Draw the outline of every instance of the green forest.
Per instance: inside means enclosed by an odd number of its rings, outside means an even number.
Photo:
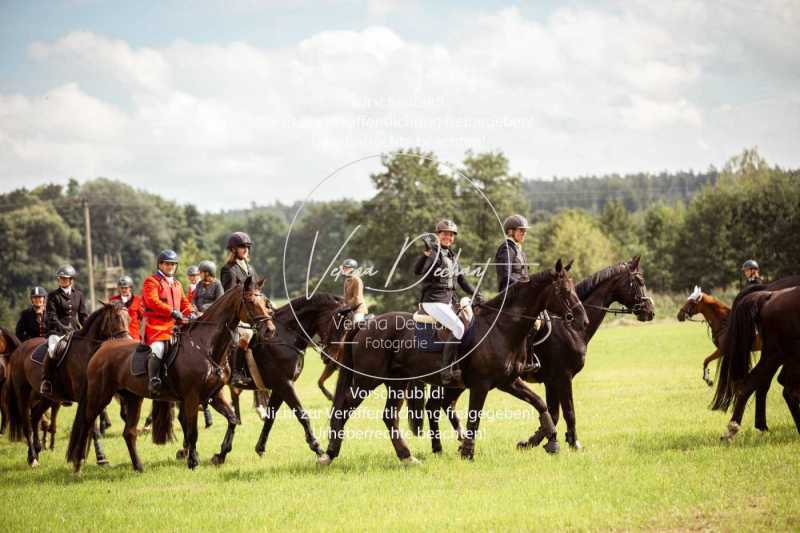
[[[53,289],[55,269],[62,263],[72,263],[80,273],[76,285],[85,289],[87,282],[84,221],[84,204],[89,206],[97,295],[101,298],[110,273],[120,266],[138,285],[153,268],[156,254],[163,248],[174,248],[181,256],[181,271],[203,259],[223,261],[226,236],[236,230],[248,232],[254,241],[253,264],[266,281],[265,290],[271,298],[285,299],[284,276],[291,296],[304,293],[307,275],[312,289],[320,280],[320,290],[339,291],[341,282],[326,274],[329,263],[351,257],[378,272],[371,285],[383,287],[387,273],[394,269],[390,287],[403,287],[413,283],[412,265],[422,246],[416,241],[401,255],[404,242],[431,230],[438,218],[452,218],[461,226],[457,241],[463,266],[490,261],[503,236],[491,206],[473,189],[477,188],[489,199],[501,218],[516,211],[527,215],[533,224],[524,243],[529,259],[548,269],[558,258],[575,259],[574,277],[579,278],[618,261],[640,254],[649,289],[662,293],[688,291],[695,283],[707,288],[727,288],[739,283],[739,266],[745,258],[757,258],[765,276],[772,279],[800,271],[800,172],[768,164],[754,148],[733,157],[719,170],[712,168],[703,173],[686,172],[527,180],[510,172],[511,163],[503,153],[467,153],[455,172],[435,162],[435,154],[414,149],[383,156],[381,172],[371,175],[376,194],[366,201],[342,200],[301,204],[276,204],[208,214],[189,204],[180,204],[107,177],[17,190],[0,195],[0,265],[0,323],[12,326],[20,309],[28,305],[28,291],[34,284]],[[381,310],[413,305],[417,290],[370,294]],[[497,286],[493,270],[482,283],[482,293],[491,294]],[[335,261],[337,251],[357,226],[357,230]],[[299,208],[299,215],[287,244],[289,226]],[[312,244],[315,252],[309,268]]]

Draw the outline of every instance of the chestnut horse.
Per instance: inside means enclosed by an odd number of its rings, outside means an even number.
[[[485,303],[474,306],[474,318],[470,326],[475,343],[462,357],[460,362],[466,387],[470,389],[469,413],[466,432],[460,450],[462,458],[472,459],[482,410],[489,390],[497,388],[531,404],[540,413],[540,423],[546,435],[551,436],[556,430],[544,401],[521,381],[517,380],[520,367],[515,363],[524,351],[525,340],[539,313],[545,310],[560,314],[571,324],[575,321],[581,329],[587,325],[586,314],[567,272],[572,264],[564,266],[559,258],[554,270],[533,274],[528,281],[516,283],[504,293]],[[398,426],[398,416],[408,382],[419,378],[440,386],[441,356],[416,349],[415,330],[411,313],[391,312],[377,316],[363,327],[350,332],[346,336],[343,360],[340,370],[330,418],[328,451],[319,458],[319,464],[328,465],[338,456],[344,435],[344,427],[350,415],[377,386],[384,384],[388,390],[383,419],[398,457],[405,464],[417,463],[403,439]]]
[[[8,423],[6,411],[6,405],[7,401],[5,397],[6,391],[4,385],[7,379],[8,371],[8,361],[11,354],[21,343],[17,337],[9,330],[0,326],[0,434],[4,433]]]
[[[62,401],[77,401],[84,384],[88,362],[103,341],[117,337],[127,337],[129,316],[123,304],[117,301],[104,304],[89,316],[80,330],[74,333],[67,352],[63,357],[63,362],[57,369],[53,384],[57,399],[45,398],[38,393],[41,381],[43,366],[31,361],[31,353],[47,341],[43,338],[34,338],[22,343],[11,356],[7,399],[9,407],[9,438],[13,441],[25,439],[28,446],[28,464],[33,467],[38,466],[38,454],[41,449],[38,433],[39,424],[43,414],[52,406],[56,406]],[[92,433],[98,465],[107,464],[99,439],[99,432],[95,426]],[[55,414],[50,419],[51,430],[55,432]]]
[[[253,324],[263,339],[273,335],[275,329],[265,296],[260,291],[263,281],[255,282],[249,276],[244,284],[235,286],[218,299],[200,318],[177,330],[177,354],[164,382],[164,392],[154,399],[153,426],[152,434],[155,443],[163,444],[172,439],[172,402],[180,402],[180,420],[188,448],[186,455],[188,468],[194,469],[199,463],[196,445],[198,436],[197,416],[200,405],[210,401],[211,405],[227,418],[230,430],[236,426],[235,412],[221,393],[229,372],[227,354],[232,342],[234,329],[242,322]],[[152,398],[148,390],[148,379],[146,374],[134,376],[131,371],[132,358],[138,343],[132,340],[118,340],[105,343],[95,354],[88,366],[86,385],[82,393],[71,432],[67,457],[78,473],[86,456],[90,428],[105,407],[117,393],[125,409],[125,426],[123,433],[134,470],[142,471],[143,467],[136,449],[137,429],[143,397]]]

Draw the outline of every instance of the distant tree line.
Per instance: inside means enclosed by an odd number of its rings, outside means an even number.
[[[755,257],[771,279],[800,271],[800,172],[768,165],[754,148],[732,158],[720,171],[652,175],[610,176],[545,181],[525,180],[509,171],[509,160],[501,153],[468,153],[456,171],[437,163],[434,154],[415,149],[385,155],[382,170],[370,177],[377,193],[365,202],[346,200],[261,206],[208,214],[189,204],[180,204],[107,178],[22,189],[0,194],[0,323],[10,326],[19,310],[28,304],[28,291],[34,284],[52,288],[56,266],[68,262],[79,270],[78,286],[87,286],[84,238],[83,203],[89,203],[92,220],[92,240],[94,256],[117,258],[138,285],[153,269],[157,251],[170,247],[181,253],[181,271],[205,258],[223,262],[226,236],[237,229],[248,232],[254,240],[253,264],[266,279],[265,291],[273,298],[299,295],[308,290],[341,291],[341,283],[328,268],[351,256],[370,270],[364,278],[371,298],[383,309],[411,307],[420,289],[399,290],[414,284],[413,263],[423,247],[420,241],[408,243],[445,217],[454,219],[460,228],[456,245],[461,251],[461,262],[474,282],[503,239],[499,219],[518,211],[533,221],[524,245],[530,260],[540,265],[533,270],[551,267],[557,258],[575,259],[574,276],[580,277],[618,261],[640,254],[648,285],[654,291],[686,291],[695,284],[723,288],[738,284],[740,262]],[[497,290],[493,265],[489,267],[480,289],[487,295]],[[95,282],[103,276],[101,260]],[[290,223],[300,209],[288,239]],[[350,235],[349,243],[335,256]]]

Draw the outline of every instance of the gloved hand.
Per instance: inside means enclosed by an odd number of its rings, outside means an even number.
[[[179,322],[185,321],[184,320],[184,316],[177,310],[173,310],[170,316],[175,320]]]
[[[474,297],[472,302],[474,305],[478,305],[484,303],[485,301],[484,297],[479,293],[477,293]]]
[[[198,314],[194,312],[191,312],[187,319],[191,321],[191,320],[195,320],[198,318]]]

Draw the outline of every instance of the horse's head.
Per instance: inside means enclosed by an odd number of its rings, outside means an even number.
[[[552,282],[545,290],[545,309],[561,316],[568,325],[577,325],[578,329],[583,329],[588,325],[589,321],[580,299],[575,291],[575,285],[569,274],[572,264],[571,260],[567,265],[563,265],[562,260],[559,258],[550,274]]]
[[[93,335],[100,339],[111,339],[129,337],[129,327],[130,317],[126,307],[121,301],[116,300],[109,302],[98,301],[103,305],[98,311],[99,315],[97,323],[99,330]]]
[[[699,306],[703,299],[703,292],[699,286],[695,286],[692,292],[687,299],[687,301],[679,311],[676,318],[680,321],[684,321],[688,318],[690,318],[699,312]]]
[[[257,332],[261,339],[267,339],[275,336],[276,330],[274,319],[274,314],[266,297],[261,291],[264,282],[263,278],[257,281],[253,280],[252,276],[248,276],[242,288],[242,303],[239,316],[240,321],[251,324],[256,327]]]
[[[640,260],[640,256],[635,256],[632,260],[626,263],[627,268],[614,287],[614,298],[632,311],[639,321],[645,322],[653,320],[655,314],[653,302],[651,298],[647,296],[644,276],[639,267]]]

